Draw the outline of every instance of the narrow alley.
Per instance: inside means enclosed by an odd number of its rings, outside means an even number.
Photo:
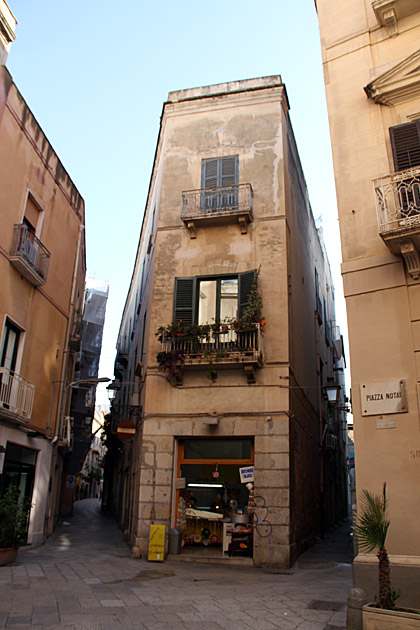
[[[88,499],[74,503],[74,517],[63,520],[43,546],[32,549],[20,549],[16,564],[0,567],[0,627],[15,630],[143,630],[173,630],[196,627],[202,630],[276,630],[343,630],[345,626],[346,599],[351,586],[351,539],[347,524],[303,555],[291,570],[212,565],[173,561],[152,564],[144,560],[131,560],[129,549],[119,529],[113,520],[102,515],[98,499]]]

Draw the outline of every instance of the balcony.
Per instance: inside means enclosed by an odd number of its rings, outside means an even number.
[[[406,263],[408,272],[415,278],[419,277],[420,269],[420,166],[408,170],[402,171],[374,180],[375,197],[379,231],[382,238],[392,253],[402,255]]]
[[[168,380],[174,384],[183,385],[183,374],[185,369],[205,369],[211,380],[216,380],[218,368],[234,368],[243,367],[249,383],[255,383],[255,368],[263,366],[262,341],[262,336],[259,324],[251,330],[237,332],[232,325],[222,327],[220,333],[212,332],[210,336],[204,338],[183,335],[169,338],[162,337],[162,344],[161,351],[158,356],[160,367],[168,371]]]
[[[44,285],[46,282],[50,257],[50,253],[33,233],[29,229],[25,224],[16,224],[14,228],[13,242],[12,249],[10,253],[10,261],[20,274],[35,286]]]
[[[240,225],[241,233],[246,233],[248,224],[253,220],[253,193],[251,184],[239,184],[239,185],[210,188],[182,192],[182,204],[181,217],[189,231],[191,238],[196,238],[196,226],[203,227],[236,223]]]
[[[15,419],[29,421],[31,417],[33,405],[35,389],[35,385],[24,378],[4,367],[0,367],[0,415]]]

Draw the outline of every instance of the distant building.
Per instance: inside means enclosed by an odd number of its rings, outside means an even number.
[[[420,367],[420,3],[416,0],[353,0],[343,3],[332,0],[317,0],[338,204],[343,261],[342,272],[347,307],[350,347],[357,495],[364,489],[380,495],[386,481],[391,523],[387,539],[393,585],[402,591],[401,604],[420,607],[420,540],[418,523],[420,519],[420,435],[419,412]],[[370,600],[376,595],[377,556],[359,553],[354,562],[354,583],[365,590]]]
[[[57,514],[64,454],[71,444],[67,418],[70,400],[68,384],[72,381],[75,355],[71,348],[77,310],[83,302],[85,267],[84,201],[3,64],[0,69],[0,206],[1,210],[0,255],[0,444],[0,494],[11,484],[32,502],[28,534],[28,543],[39,544],[52,531]],[[0,1],[0,49],[4,61],[4,36],[11,36],[13,25],[6,3]]]
[[[288,566],[320,535],[346,515],[347,505],[345,447],[343,345],[335,317],[333,287],[327,257],[313,218],[289,116],[286,90],[279,75],[173,92],[165,103],[135,266],[119,332],[109,438],[114,438],[112,453],[108,452],[103,505],[117,516],[132,545],[146,557],[150,525],[181,526],[184,542],[183,555],[228,560],[228,529],[245,527],[243,548],[230,547],[231,554],[246,554],[245,562]],[[325,387],[340,385],[338,407],[327,404]],[[247,468],[255,483],[251,491],[241,481],[240,470]],[[115,445],[116,436],[129,437],[132,430],[135,439]]]
[[[103,467],[106,448],[103,442],[102,436],[104,424],[104,418],[105,414],[103,409],[97,406],[95,412],[92,424],[92,431],[89,446],[89,450],[77,477],[76,481],[79,493],[75,492],[75,499],[82,498],[98,498],[102,495],[103,477]]]
[[[104,283],[100,284],[96,281],[94,285],[86,288],[83,311],[79,315],[80,332],[76,344],[75,351],[77,349],[74,380],[82,382],[73,387],[70,411],[71,433],[71,449],[66,457],[65,470],[65,477],[63,484],[61,500],[61,515],[71,514],[74,495],[74,486],[65,482],[69,475],[73,479],[81,471],[92,443],[92,425],[94,418],[96,405],[96,384],[90,384],[88,379],[96,379],[98,374],[103,332],[108,294],[108,285]],[[88,280],[87,284],[93,282]]]

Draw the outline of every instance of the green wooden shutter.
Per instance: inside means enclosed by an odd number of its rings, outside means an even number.
[[[175,285],[174,314],[174,320],[182,321],[189,324],[194,323],[195,317],[195,312],[196,278],[175,278]]]
[[[249,293],[250,293],[253,281],[256,274],[256,270],[252,270],[238,275],[239,283],[239,317],[243,316],[243,312],[247,305]]]
[[[396,126],[389,129],[394,162],[395,171],[403,171],[420,165],[420,119],[411,123]]]

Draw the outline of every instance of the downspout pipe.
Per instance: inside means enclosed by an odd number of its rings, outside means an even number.
[[[84,225],[80,225],[78,243],[75,261],[69,310],[69,315],[67,323],[64,347],[63,350],[63,356],[61,368],[59,384],[60,383],[59,397],[57,405],[57,412],[58,416],[56,424],[56,438],[61,435],[64,414],[61,412],[65,404],[70,402],[62,399],[66,386],[65,380],[68,361],[65,357],[65,351],[69,344],[69,340],[73,324],[75,308],[75,299],[80,260],[85,227]]]

